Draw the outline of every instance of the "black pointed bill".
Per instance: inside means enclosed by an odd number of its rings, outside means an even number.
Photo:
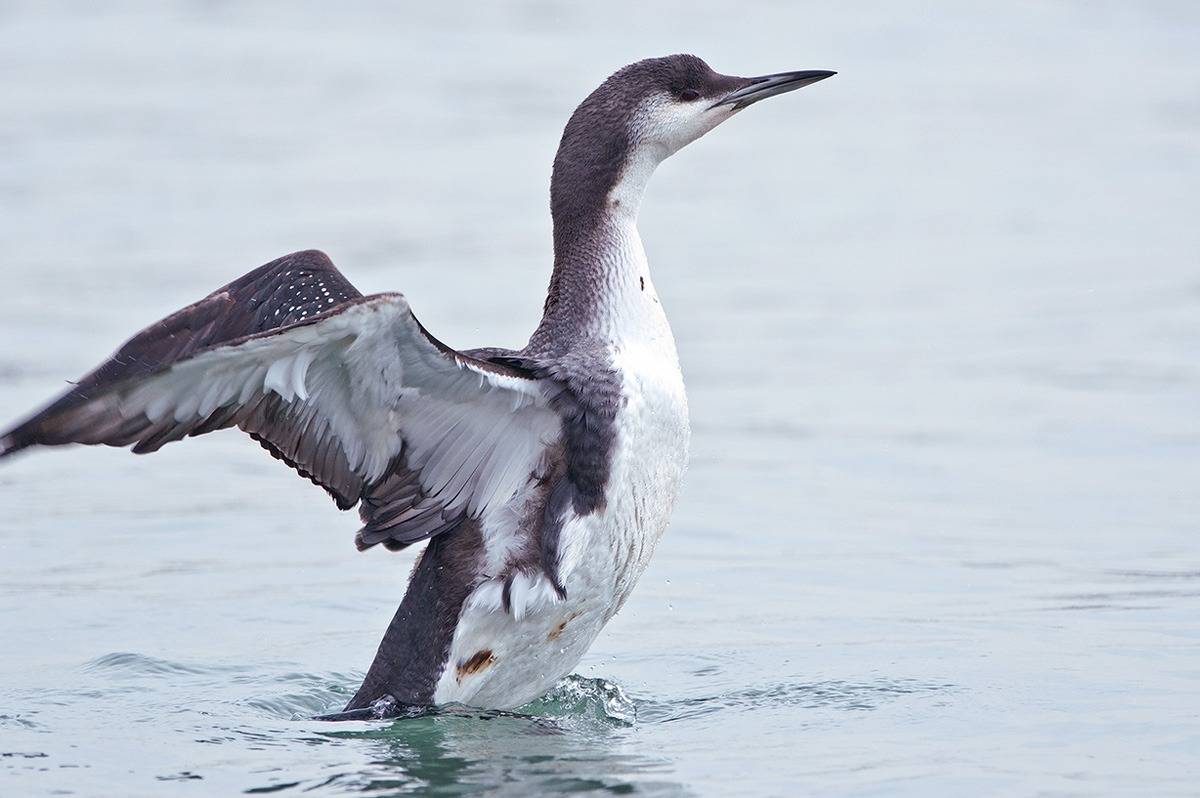
[[[806,70],[773,74],[749,79],[747,84],[727,94],[710,107],[714,108],[731,104],[734,110],[740,110],[760,100],[804,87],[837,74],[833,71],[823,70]]]

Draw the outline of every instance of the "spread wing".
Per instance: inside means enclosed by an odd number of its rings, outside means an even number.
[[[264,266],[145,329],[43,410],[0,436],[0,458],[30,446],[75,443],[131,446],[135,453],[153,452],[165,443],[227,427],[238,427],[305,477],[327,490],[343,510],[359,504],[364,525],[357,538],[360,549],[379,543],[395,549],[453,528],[463,517],[479,515],[511,498],[528,480],[559,433],[558,418],[548,406],[540,382],[518,367],[502,365],[452,350],[426,333],[399,293],[362,297],[322,253],[309,251],[287,256]]]

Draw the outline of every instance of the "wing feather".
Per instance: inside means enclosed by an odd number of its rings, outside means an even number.
[[[62,396],[0,438],[0,457],[30,446],[79,443],[127,446],[143,454],[182,438],[236,426],[301,475],[327,490],[343,510],[358,504],[364,525],[355,541],[362,549],[382,542],[395,549],[453,528],[466,516],[477,516],[511,499],[538,468],[548,446],[557,439],[560,424],[537,378],[513,366],[497,364],[450,349],[423,329],[400,294],[360,295],[321,253],[307,251],[272,262],[144,330]]]

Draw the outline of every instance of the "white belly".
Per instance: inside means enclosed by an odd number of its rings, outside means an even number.
[[[561,601],[547,589],[535,589],[522,618],[498,608],[494,601],[467,602],[456,629],[449,657],[433,698],[436,703],[461,703],[490,708],[514,708],[541,696],[574,668],[605,624],[625,602],[645,568],[666,527],[687,462],[689,432],[686,401],[673,340],[663,318],[664,335],[644,336],[632,345],[612,347],[613,362],[622,375],[623,402],[616,419],[617,435],[604,510],[566,522],[561,534],[562,576],[568,597]]]

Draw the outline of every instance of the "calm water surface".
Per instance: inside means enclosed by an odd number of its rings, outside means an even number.
[[[0,1],[0,419],[18,416],[96,363],[129,333],[280,253],[323,247],[363,291],[404,290],[429,328],[455,346],[520,345],[536,322],[549,270],[548,165],[569,110],[611,69],[643,56],[693,50],[727,73],[833,67],[838,78],[754,108],[663,166],[645,201],[641,229],[676,330],[692,402],[695,459],[673,525],[637,592],[570,679],[547,699],[512,715],[461,711],[381,723],[327,724],[306,719],[339,707],[354,689],[403,590],[412,555],[353,552],[354,519],[233,432],[172,446],[152,458],[84,448],[24,457],[0,467],[0,795],[456,794],[629,793],[657,795],[1197,795],[1200,772],[1200,15],[1191,2],[597,4],[586,10],[532,2],[455,12],[396,4],[241,4],[197,1],[86,6]]]

